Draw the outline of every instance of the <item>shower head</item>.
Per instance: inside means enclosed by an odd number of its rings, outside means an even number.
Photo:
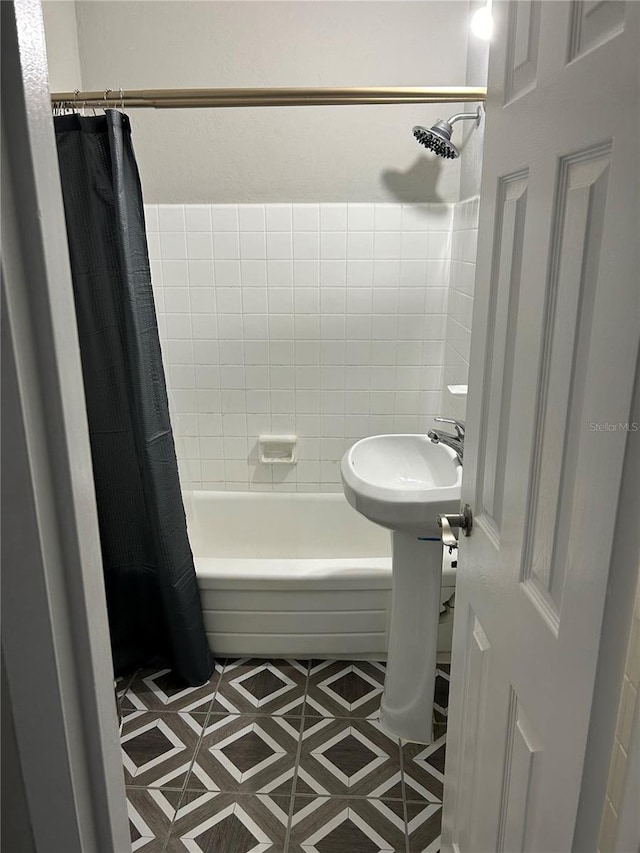
[[[418,142],[438,155],[444,158],[455,159],[461,154],[458,149],[451,141],[453,125],[456,121],[472,119],[476,120],[476,127],[480,123],[482,107],[480,105],[475,113],[459,113],[446,120],[439,120],[429,129],[422,126],[415,126],[412,133]]]
[[[459,150],[451,141],[452,127],[450,123],[439,119],[430,129],[420,126],[413,127],[413,134],[417,141],[426,148],[431,150],[439,156],[453,159],[459,157]]]

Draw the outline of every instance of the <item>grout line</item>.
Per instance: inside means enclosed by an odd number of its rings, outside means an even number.
[[[195,762],[212,712],[212,708],[215,700],[226,665],[226,659],[222,659],[225,661],[222,671],[218,674],[218,678],[214,692],[203,723],[202,729],[195,748],[191,762],[188,769],[180,792],[180,796],[167,832],[166,840],[159,853],[164,853],[165,849],[168,844],[178,811],[181,805],[187,790],[187,785]],[[214,668],[214,675],[216,671]]]
[[[305,716],[304,714],[309,686],[311,663],[311,659],[307,659],[307,670],[303,703],[300,721],[299,737],[294,768],[288,819],[285,837],[284,853],[286,853],[289,847],[292,824],[295,799],[295,790],[297,786],[297,778],[301,755]]]
[[[401,778],[401,793],[402,797],[405,832],[405,847],[406,853],[410,853],[409,848],[409,838],[408,819],[407,804],[405,780],[404,763],[404,759],[402,739],[399,739],[400,770]]]
[[[355,794],[349,793],[333,794],[329,793],[325,794],[313,793],[315,794],[297,794],[296,796],[302,798],[306,798],[310,800],[315,799],[321,799],[326,800],[330,799],[349,800],[360,800],[367,801],[372,800],[384,802],[401,803],[403,799],[381,796],[372,796],[364,794]],[[410,801],[409,802],[432,804],[432,801]],[[433,804],[441,804],[441,801],[433,801]]]
[[[183,784],[182,795],[183,796],[187,789],[187,784],[194,765],[210,719],[212,714],[212,710],[217,694],[226,666],[226,657],[222,666],[222,671],[218,674],[218,678],[215,689],[210,702],[202,728],[201,733],[196,746],[191,763]]]
[[[116,702],[117,709],[120,713],[122,710],[122,704],[129,690],[138,671],[141,671],[136,668],[128,677],[123,691],[119,698]]]

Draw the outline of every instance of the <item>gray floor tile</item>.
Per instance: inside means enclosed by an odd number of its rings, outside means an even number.
[[[166,849],[167,853],[183,853],[197,849],[214,853],[248,853],[252,851],[268,851],[272,853],[284,853],[290,798],[280,798],[263,795],[243,795],[215,792],[189,792],[185,793],[180,803]]]
[[[306,661],[285,660],[239,659],[226,662],[212,710],[217,713],[237,714],[242,713],[272,715],[302,715],[307,678],[308,665]]]
[[[222,671],[222,665],[216,662],[214,672],[208,682],[198,687],[189,687],[169,669],[152,669],[140,670],[133,679],[123,699],[123,709],[158,711],[177,711],[206,713],[211,706]]]
[[[239,793],[291,794],[302,719],[293,717],[246,715],[212,715],[209,719],[186,787],[191,790],[203,789]]]
[[[308,853],[312,850],[319,850],[323,853],[406,853],[406,836],[403,803],[388,803],[384,801],[366,798],[310,797],[295,797],[288,853]]]
[[[144,853],[161,853],[168,839],[170,830],[175,813],[182,795],[180,791],[160,789],[127,788],[127,800],[130,834],[133,851]]]
[[[138,711],[131,713],[122,726],[121,743],[125,780],[125,784],[138,787],[169,788],[181,788],[194,756],[207,715],[172,713],[163,713]]]
[[[305,718],[303,730],[300,768],[308,779],[331,795],[374,796],[373,791],[385,790],[400,779],[400,742],[386,734],[375,720],[351,719]]]
[[[367,661],[312,661],[310,671],[305,715],[312,716],[364,718],[378,715],[384,683],[385,668],[383,663]]]

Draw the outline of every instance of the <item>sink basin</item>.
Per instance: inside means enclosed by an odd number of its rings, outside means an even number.
[[[436,519],[437,514],[458,511],[460,501],[462,468],[454,451],[442,444],[435,444],[424,435],[415,434],[370,436],[355,443],[342,459],[341,471],[345,495],[350,504],[359,512],[372,521],[391,530],[412,533],[418,536],[441,538]]]

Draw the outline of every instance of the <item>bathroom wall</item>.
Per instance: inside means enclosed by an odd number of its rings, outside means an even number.
[[[485,124],[483,120],[479,128],[469,121],[457,124],[462,155],[460,161],[460,189],[459,198],[463,200],[479,194],[480,188]],[[490,41],[479,39],[470,33],[467,48],[465,79],[465,86],[487,86]],[[485,4],[485,0],[470,0],[468,14],[470,20],[474,12]],[[477,104],[465,104],[465,111],[472,111],[477,108]]]
[[[202,0],[151,2],[80,0],[76,4],[83,87],[87,89],[278,86],[426,86],[459,85],[464,82],[468,30],[468,3],[438,0],[363,2],[269,2],[209,2]],[[193,110],[129,110],[146,201],[150,203],[327,202],[454,202],[459,198],[460,163],[431,157],[414,142],[410,129],[456,111],[455,104]],[[52,67],[62,61],[67,43],[47,30],[48,50]]]
[[[453,205],[276,204],[268,205],[147,205],[147,227],[155,292],[182,473],[196,488],[327,491],[340,489],[339,462],[348,444],[365,435],[393,431],[425,431],[441,408],[447,290]],[[299,463],[295,466],[258,464],[256,442],[262,433],[293,433],[299,436]]]
[[[447,319],[443,396],[443,412],[448,416],[466,420],[466,395],[459,393],[451,394],[448,386],[467,386],[468,380],[478,226],[483,147],[486,115],[478,126],[471,122],[462,122],[456,126],[460,135],[460,200],[455,206],[453,229]],[[485,86],[487,79],[490,43],[470,35],[468,42],[465,76],[465,84],[471,86]],[[469,19],[477,9],[484,5],[484,0],[471,0],[468,11]],[[465,104],[465,111],[475,111],[477,104]]]
[[[466,394],[451,393],[449,386],[467,385],[468,379],[471,335],[478,227],[479,196],[456,203],[454,209],[446,329],[443,392],[443,412],[448,416],[464,420],[466,416]]]
[[[129,111],[148,215],[149,242],[165,362],[183,477],[198,488],[332,490],[339,488],[338,462],[350,442],[373,432],[426,430],[437,413],[464,417],[464,401],[442,393],[443,384],[467,383],[478,200],[459,202],[461,191],[478,193],[480,167],[478,133],[469,123],[455,126],[464,148],[461,159],[447,162],[416,146],[410,127],[465,109],[465,105],[346,107],[153,111]],[[45,17],[52,88],[72,88],[73,65],[63,57],[77,39],[84,88],[300,85],[481,85],[487,45],[468,42],[469,3],[439,2],[147,2],[80,0]],[[300,438],[298,466],[271,468],[257,463],[257,435],[294,431]]]
[[[621,846],[619,835],[621,829],[620,818],[624,804],[628,812],[638,808],[632,802],[623,803],[631,794],[631,789],[627,793],[626,786],[637,785],[637,771],[634,783],[630,782],[633,774],[632,761],[632,739],[636,728],[635,737],[637,741],[640,733],[640,701],[638,697],[640,689],[640,583],[636,592],[633,618],[618,711],[618,717],[611,759],[610,771],[598,849],[602,853],[627,850],[627,845]],[[639,748],[636,743],[635,748],[637,754]],[[635,823],[637,827],[637,810]]]
[[[76,14],[76,3],[71,0],[48,0],[42,3],[42,7],[46,38],[50,91],[72,91],[83,87],[79,51]]]

